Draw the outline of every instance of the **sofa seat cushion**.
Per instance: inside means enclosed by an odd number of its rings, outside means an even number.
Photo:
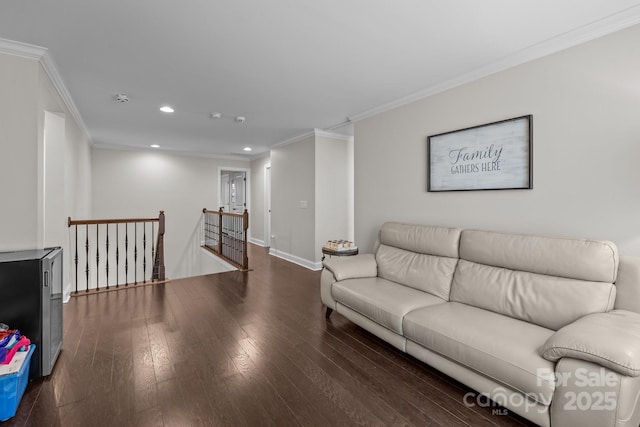
[[[406,315],[403,322],[404,334],[406,338],[511,388],[520,391],[541,404],[550,405],[555,386],[553,375],[555,364],[540,357],[539,350],[554,331],[513,318],[456,302],[450,302],[440,305],[418,309]]]
[[[332,285],[332,296],[338,302],[365,316],[379,324],[399,334],[403,335],[402,323],[403,317],[409,312],[418,308],[444,303],[443,299],[427,293],[378,277],[368,278],[350,279],[337,282]]]

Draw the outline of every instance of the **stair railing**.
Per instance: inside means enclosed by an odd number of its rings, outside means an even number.
[[[157,218],[133,218],[74,220],[68,218],[70,248],[73,258],[72,279],[75,283],[75,290],[71,295],[77,295],[83,292],[110,290],[141,284],[157,283],[166,281],[164,259],[165,211],[160,211]]]
[[[248,211],[245,209],[243,213],[234,213],[224,212],[221,207],[218,211],[208,210],[205,208],[203,211],[203,247],[241,270],[248,270],[249,266],[247,248],[247,232],[249,224],[249,218]]]

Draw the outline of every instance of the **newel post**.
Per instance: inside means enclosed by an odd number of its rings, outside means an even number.
[[[219,209],[219,214],[218,218],[219,222],[218,235],[218,254],[222,254],[223,242],[223,209],[221,206]]]
[[[248,238],[247,233],[249,225],[249,215],[246,207],[243,213],[243,234],[244,238],[243,247],[243,269],[248,270],[248,246],[247,242]]]
[[[164,281],[165,279],[164,246],[165,222],[165,216],[164,211],[160,211],[159,214],[158,237],[157,244],[157,249],[158,281]]]

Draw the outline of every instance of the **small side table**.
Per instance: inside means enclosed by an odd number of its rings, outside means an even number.
[[[358,253],[358,248],[346,250],[343,250],[339,251],[330,249],[323,247],[322,249],[322,253],[323,255],[321,260],[324,261],[326,255],[333,256],[350,256],[357,255]]]

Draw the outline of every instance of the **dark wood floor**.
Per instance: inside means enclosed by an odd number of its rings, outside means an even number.
[[[326,322],[319,294],[319,274],[268,255],[265,249],[253,246],[249,255],[253,270],[247,273],[231,272],[174,281],[166,284],[73,298],[64,308],[64,347],[51,377],[30,383],[15,417],[1,426],[195,426],[206,425],[245,426],[337,426],[368,425],[519,426],[528,424],[516,416],[492,413],[492,408],[465,406],[463,398],[469,389],[388,345],[336,313]]]

